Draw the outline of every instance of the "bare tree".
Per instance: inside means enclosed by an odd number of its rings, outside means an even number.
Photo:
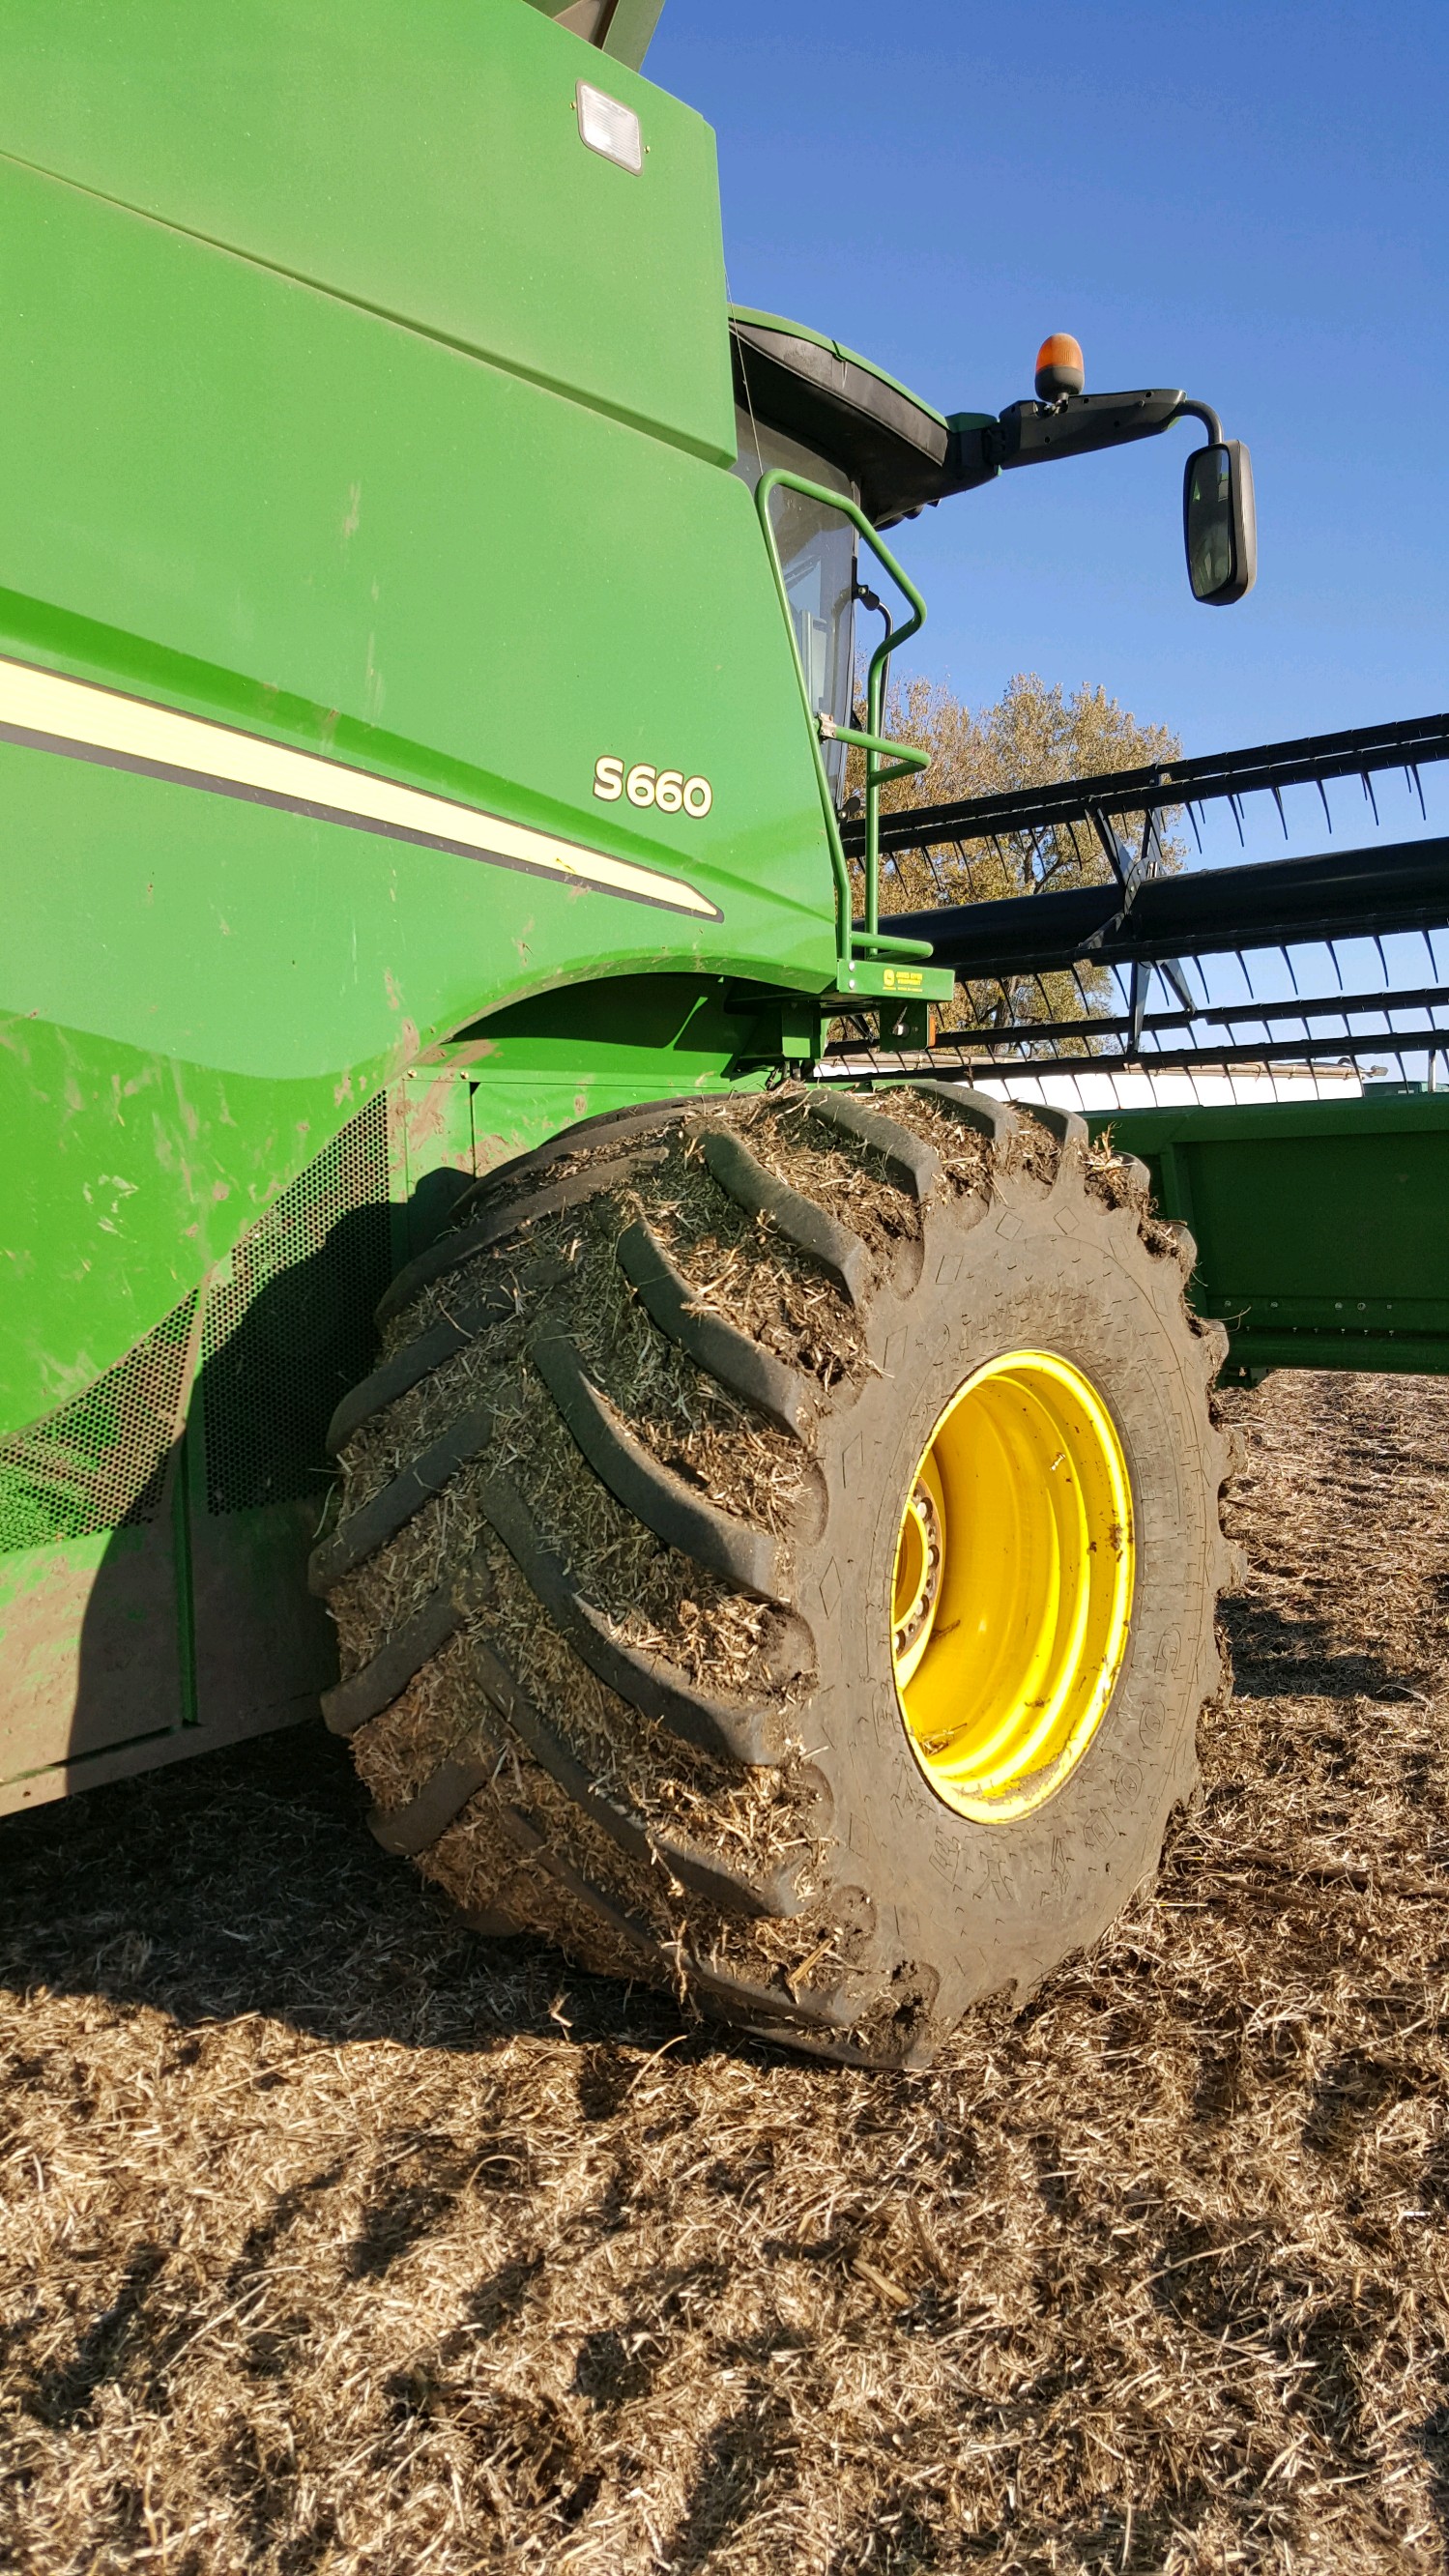
[[[1182,756],[1180,739],[1165,726],[1142,723],[1102,689],[1084,684],[1070,694],[1033,673],[1018,673],[995,705],[973,711],[944,685],[919,676],[890,693],[885,731],[932,753],[930,771],[884,790],[882,809],[941,803],[1172,761]],[[890,912],[1073,888],[1107,880],[1111,869],[1095,833],[1080,825],[890,854],[882,863],[881,907]],[[948,1026],[1000,1026],[1079,1013],[1084,1004],[1110,1000],[1110,980],[1103,968],[1081,968],[1077,976],[1058,974],[967,988],[943,1017]],[[1185,847],[1170,830],[1180,808],[1162,814],[1162,863],[1175,870]],[[854,754],[850,785],[860,785],[861,757]]]

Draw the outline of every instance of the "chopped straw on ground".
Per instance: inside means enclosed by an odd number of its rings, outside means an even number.
[[[1177,1828],[1160,1882],[1089,1956],[1056,1973],[1022,2017],[976,2016],[924,2076],[827,2070],[680,2020],[667,1998],[592,1981],[536,1943],[479,1941],[367,1841],[344,1748],[305,1733],[159,1774],[3,1825],[2,2559],[30,2576],[204,2576],[568,2570],[571,2576],[853,2576],[853,2570],[1427,2571],[1445,2568],[1449,2499],[1446,1849],[1449,1389],[1425,1381],[1282,1376],[1229,1403],[1248,1444],[1231,1516],[1252,1571],[1228,1613],[1238,1691],[1203,1721],[1204,1800]]]

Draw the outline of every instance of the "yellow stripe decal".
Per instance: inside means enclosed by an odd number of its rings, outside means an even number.
[[[722,918],[715,905],[680,879],[481,812],[473,807],[207,720],[0,657],[0,738],[246,799],[711,920]]]

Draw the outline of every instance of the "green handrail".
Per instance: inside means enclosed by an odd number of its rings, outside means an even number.
[[[868,954],[877,958],[930,959],[931,943],[888,935],[879,930],[879,792],[885,784],[928,767],[931,755],[881,736],[886,669],[891,652],[921,630],[926,618],[925,602],[857,505],[844,496],[781,467],[763,473],[756,490],[756,504],[790,641],[810,734],[836,890],[838,972],[843,983],[853,957]],[[788,592],[768,505],[775,489],[783,487],[845,515],[912,607],[911,619],[884,637],[870,660],[867,685],[868,730],[837,725],[814,708],[790,610]],[[853,927],[850,877],[821,746],[824,739],[836,739],[866,752],[865,805],[865,922],[860,934]]]

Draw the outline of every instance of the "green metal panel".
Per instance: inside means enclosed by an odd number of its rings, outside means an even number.
[[[791,649],[748,489],[736,478],[713,142],[699,121],[516,0],[431,0],[411,11],[266,5],[230,14],[137,2],[12,11],[0,41],[0,298],[8,383],[0,436],[0,759],[7,935],[0,957],[0,1103],[10,1176],[0,1368],[0,1645],[9,1732],[0,1749],[0,1805],[25,1804],[305,1715],[332,1671],[330,1633],[301,1576],[328,1477],[321,1436],[334,1398],[371,1363],[371,1309],[388,1276],[443,1220],[457,1181],[596,1109],[726,1082],[755,1014],[725,1009],[729,980],[820,992],[834,970],[830,856]],[[648,152],[638,179],[581,146],[573,84],[590,73],[638,112]],[[594,794],[600,756],[709,782],[695,813]]]
[[[1090,1126],[1149,1163],[1162,1210],[1190,1225],[1200,1255],[1191,1295],[1198,1310],[1229,1327],[1233,1368],[1315,1367],[1449,1373],[1449,1096],[1375,1097],[1349,1101],[1263,1104],[1227,1108],[1136,1110],[1091,1117]]]
[[[0,1653],[6,1682],[0,1697],[0,1809],[7,1805],[6,1788],[59,1763],[90,1764],[119,1746],[180,1728],[188,1718],[185,1623],[175,1517],[169,1511],[153,1526],[93,1534],[53,1547],[0,1556]]]
[[[493,1016],[446,1053],[474,1081],[473,1118],[479,1169],[484,1170],[538,1143],[577,1119],[635,1103],[713,1093],[725,1087],[757,1087],[766,1077],[762,1068],[740,1083],[734,1069],[752,1030],[753,1010],[725,980],[661,973],[616,983],[587,985],[534,998]]]
[[[229,9],[182,0],[11,0],[0,42],[0,151],[291,275],[306,279],[725,462],[734,455],[732,392],[723,317],[725,294],[713,136],[698,115],[517,0],[361,0],[253,0]],[[601,84],[639,115],[647,154],[637,177],[583,146],[576,127],[575,82]],[[123,313],[104,335],[125,340]]]
[[[428,1064],[413,1066],[359,1112],[151,1338],[68,1409],[0,1450],[0,1813],[310,1717],[336,1669],[330,1622],[306,1589],[305,1568],[330,1474],[323,1437],[334,1401],[372,1365],[374,1304],[397,1267],[434,1236],[465,1181],[597,1111],[720,1088],[749,1021],[727,1010],[723,980],[664,975],[539,997],[501,1013]],[[20,1543],[47,1526],[75,1533],[42,1546]]]
[[[0,966],[0,1095],[21,1201],[5,1240],[7,1333],[0,1362],[0,1436],[61,1401],[148,1331],[377,1085],[428,1046],[523,989],[680,962],[823,987],[834,968],[829,854],[791,650],[747,488],[734,474],[374,317],[15,167],[0,170],[0,315],[11,367],[0,431],[0,529],[10,588],[0,599],[0,652],[327,755],[688,880],[723,916],[709,923],[165,780],[0,742],[7,817],[7,935]],[[604,751],[708,776],[714,805],[702,820],[594,799],[594,761]]]

